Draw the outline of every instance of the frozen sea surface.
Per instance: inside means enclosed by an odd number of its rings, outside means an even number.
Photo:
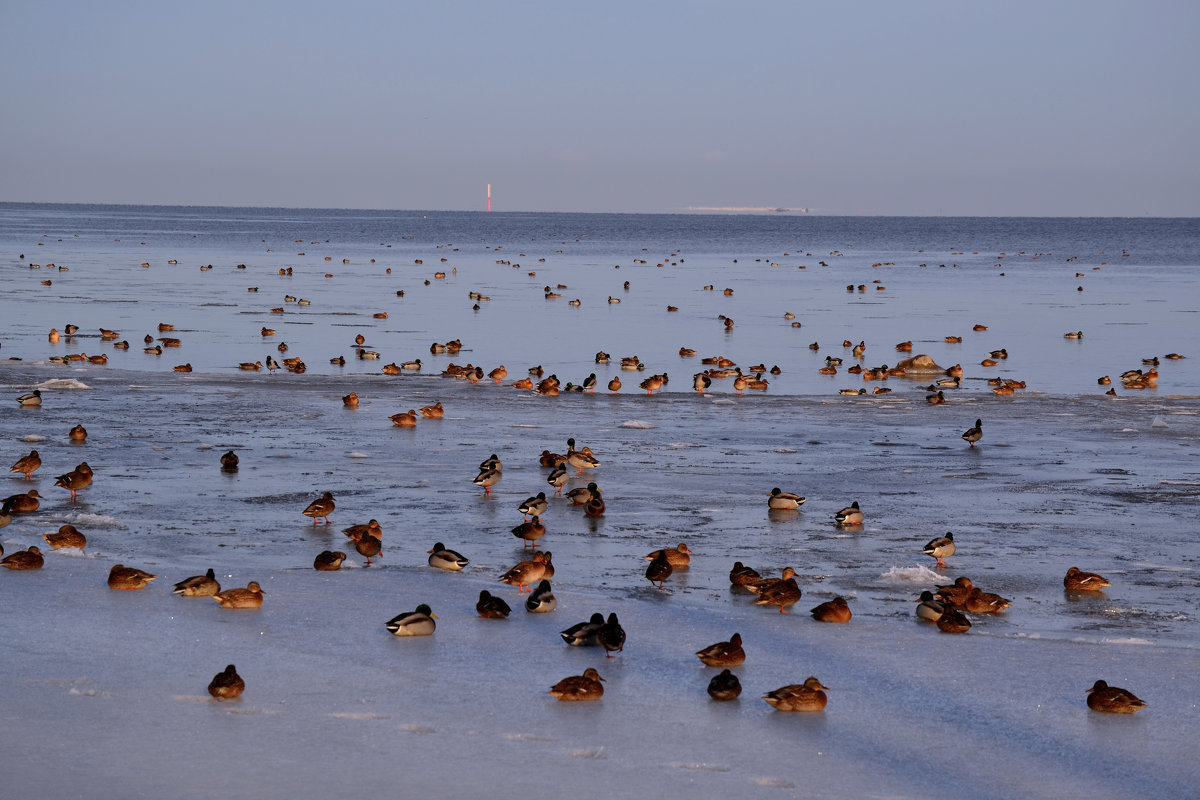
[[[31,481],[9,474],[2,496],[38,488],[43,506],[0,530],[5,553],[29,546],[68,522],[88,535],[86,551],[48,551],[43,571],[2,573],[7,791],[14,796],[73,796],[116,784],[133,796],[311,796],[387,792],[452,797],[552,791],[580,796],[1053,797],[1188,796],[1200,778],[1193,754],[1200,694],[1196,514],[1200,478],[1196,322],[1195,226],[1129,221],[932,224],[926,240],[915,227],[778,221],[549,215],[493,220],[406,217],[380,236],[324,212],[173,211],[0,206],[8,292],[0,308],[0,370],[0,453],[8,465],[35,447],[45,463]],[[608,506],[598,521],[552,497],[539,547],[554,552],[557,611],[530,615],[497,576],[522,558],[517,504],[547,487],[538,453],[564,450],[568,436],[593,448],[603,465],[566,488],[597,480]],[[923,335],[939,363],[963,362],[969,381],[943,407],[925,404],[921,381],[892,379],[888,396],[838,397],[836,388],[874,384],[815,371],[846,339],[867,341],[867,366],[895,358],[894,343]],[[621,375],[623,393],[540,397],[524,390],[436,377],[450,357],[429,355],[428,344],[459,336],[468,350],[453,361],[509,366],[509,384],[538,362],[565,380]],[[917,594],[961,574],[1014,603],[1004,615],[975,617],[968,635],[946,636],[913,616]],[[698,360],[676,354],[681,345],[783,369],[766,392],[740,397],[719,380],[708,397],[689,391]],[[772,574],[794,566],[805,597],[785,616],[730,590],[727,574],[735,559]],[[713,704],[703,690],[712,674],[692,653],[739,631],[747,649],[739,701]],[[212,566],[225,587],[260,581],[267,601],[255,612],[170,595],[171,584]],[[597,612],[617,612],[629,636],[624,653],[565,646],[557,632]],[[832,690],[823,714],[774,713],[760,695],[815,674]],[[1130,718],[1089,712],[1084,692],[1099,677],[1134,691],[1150,705]],[[558,704],[545,690],[591,665],[607,680],[600,703]],[[235,363],[263,358],[281,338],[313,367],[307,375],[241,373]],[[684,541],[696,555],[658,591],[644,577],[646,552]],[[432,638],[393,638],[382,623],[426,601],[440,618]],[[366,568],[340,529],[376,517],[384,528],[384,557]],[[999,346],[1010,350],[1000,369],[1030,384],[1012,398],[992,396],[977,361]],[[1159,389],[1124,391],[1116,374],[1172,349],[1193,357],[1160,365]],[[1096,598],[1065,595],[1061,578],[1070,565],[1106,575],[1114,586]],[[103,580],[118,561],[161,576],[142,592],[110,592]],[[229,662],[248,682],[239,701],[211,702],[204,686]],[[848,626],[817,624],[806,610],[841,594],[855,614]],[[472,559],[464,573],[441,573],[424,563],[435,540]],[[97,474],[75,504],[53,479],[86,459]],[[490,497],[471,485],[478,463],[495,451],[506,467]],[[400,430],[387,416],[441,400],[447,416]],[[485,587],[515,607],[506,621],[478,619],[473,604]],[[382,360],[328,364],[361,330]],[[324,490],[338,499],[332,525],[315,525],[299,511]],[[941,570],[920,549],[950,529],[960,549]],[[798,512],[767,512],[773,485],[809,498]],[[311,559],[324,548],[350,552],[342,572],[314,572]],[[856,499],[867,514],[861,530],[835,527],[833,513]],[[380,376],[380,364],[420,357],[429,364],[418,375]],[[57,366],[50,355],[108,352],[108,365]],[[667,370],[673,379],[658,397],[635,391],[643,374]],[[140,352],[145,333],[184,340],[160,358]],[[45,332],[71,321],[91,338],[48,344]],[[117,328],[133,347],[123,353],[98,340],[98,327]],[[18,408],[10,398],[40,386],[42,407]],[[981,417],[985,439],[971,449],[958,436]],[[231,448],[242,458],[238,473],[221,473],[217,458]],[[647,373],[620,371],[617,358],[638,353]],[[846,292],[886,271],[886,291]],[[1112,372],[1120,396],[1104,397],[1094,378]],[[272,316],[287,292],[313,302]],[[784,260],[786,238],[812,258]],[[83,445],[65,435],[78,422],[90,431]],[[562,283],[562,299],[544,300],[542,285]],[[351,411],[339,399],[353,389],[362,401]],[[614,364],[595,365],[595,350],[611,351]],[[475,313],[468,289],[490,296]],[[569,229],[576,237],[518,234]],[[716,315],[737,320],[728,335]]]

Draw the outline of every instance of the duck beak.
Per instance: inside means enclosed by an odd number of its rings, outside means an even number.
[[[433,619],[438,619],[437,615],[431,613],[430,616]]]

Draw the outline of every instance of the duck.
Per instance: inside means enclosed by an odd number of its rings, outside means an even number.
[[[557,453],[553,453],[545,448],[539,456],[539,462],[540,466],[548,468],[553,468],[561,466],[565,462],[566,457]]]
[[[825,686],[815,677],[809,677],[801,684],[784,686],[770,692],[763,696],[764,701],[777,710],[791,712],[803,712],[820,711],[824,709],[827,703],[827,696],[825,692],[830,688]]]
[[[41,536],[52,549],[76,548],[83,549],[86,545],[86,537],[71,524],[61,525],[57,533],[45,533]]]
[[[510,385],[514,388],[525,390],[532,389],[534,385],[530,378],[526,377],[514,382]]]
[[[732,586],[736,586],[748,588],[762,579],[760,573],[753,569],[744,565],[741,561],[736,561],[729,574],[729,578]]]
[[[417,422],[417,415],[415,409],[411,409],[407,412],[401,412],[390,416],[389,418],[396,427],[415,427]]]
[[[335,502],[331,493],[326,491],[321,497],[311,502],[302,512],[304,515],[309,516],[313,519],[313,524],[316,525],[319,518],[324,518],[326,524],[330,523],[329,515],[335,510]]]
[[[175,584],[172,593],[179,594],[185,597],[213,596],[221,590],[213,569],[209,568],[205,575],[189,577]]]
[[[279,364],[269,353],[266,357],[265,364],[269,372],[273,373],[281,368]]]
[[[444,415],[444,410],[441,402],[439,401],[434,404],[426,406],[418,409],[422,416],[429,418],[442,418]]]
[[[589,667],[580,675],[567,677],[556,683],[547,693],[561,701],[588,701],[601,699],[604,693],[603,680],[595,669]]]
[[[604,625],[604,616],[598,612],[592,614],[588,621],[578,623],[560,632],[560,636],[566,644],[577,647],[584,646],[594,646],[598,644],[597,636],[600,628]]]
[[[962,605],[967,596],[974,587],[973,583],[970,578],[964,576],[960,576],[950,585],[942,586],[938,587],[935,593],[938,597],[953,605]]]
[[[724,641],[713,644],[696,652],[696,656],[707,666],[722,667],[738,666],[745,662],[745,654],[742,644],[742,639],[739,633],[734,633],[729,641]]]
[[[605,364],[609,363],[611,357],[609,353],[602,351],[598,351],[595,355],[594,359],[595,363],[600,364]]]
[[[553,469],[547,477],[547,482],[553,489],[553,494],[561,494],[563,486],[569,481],[570,477],[569,469],[563,464]]]
[[[215,675],[207,687],[210,695],[216,699],[233,699],[241,695],[245,688],[245,682],[237,672],[234,664],[230,664],[221,672]]]
[[[706,691],[713,700],[720,701],[730,701],[735,699],[741,694],[742,688],[739,680],[729,669],[725,669],[720,673],[714,676],[708,684]]]
[[[255,609],[261,607],[264,595],[258,582],[251,580],[245,588],[235,588],[222,591],[212,595],[213,599],[224,608],[237,609]]]
[[[923,550],[924,554],[935,558],[938,566],[946,566],[945,558],[954,555],[956,551],[956,545],[954,541],[952,532],[948,532],[945,536],[936,538],[928,543]]]
[[[314,560],[314,569],[320,571],[336,571],[340,570],[342,563],[347,557],[346,552],[325,550],[318,554]]]
[[[851,620],[852,614],[844,597],[839,596],[820,604],[812,609],[810,613],[814,619],[821,622],[836,623],[847,623]]]
[[[566,492],[564,496],[568,499],[575,505],[585,505],[591,500],[593,492],[599,491],[596,482],[589,482],[587,486],[576,488]]]
[[[366,564],[369,566],[373,557],[380,556],[382,549],[381,539],[368,531],[361,531],[352,537],[355,543],[355,550],[366,559]]]
[[[528,546],[533,547],[536,541],[542,538],[546,532],[545,526],[541,523],[539,515],[534,515],[532,519],[517,526],[512,529],[512,534],[517,537],[523,540],[523,546]]]
[[[611,652],[623,652],[623,646],[626,640],[626,634],[619,622],[616,613],[612,612],[597,632],[597,640],[606,652],[606,657],[611,657]]]
[[[121,564],[116,564],[110,570],[107,580],[109,588],[119,590],[138,590],[143,588],[156,578],[156,576],[139,569],[125,566]]]
[[[31,546],[27,550],[14,552],[0,560],[0,565],[10,570],[34,570],[41,569],[44,563],[44,559],[38,546]]]
[[[6,504],[0,504],[0,528],[4,528],[12,522],[12,513],[9,506]],[[3,556],[3,548],[1,543],[0,546],[0,556]]]
[[[428,604],[420,604],[412,611],[401,613],[385,623],[386,628],[396,636],[424,636],[433,634],[435,630],[437,617]]]
[[[701,372],[695,374],[693,377],[693,385],[695,390],[702,394],[712,385],[712,379],[707,373]]]
[[[502,476],[502,471],[499,469],[482,469],[476,477],[472,481],[473,484],[484,489],[485,495],[491,493],[491,488],[499,481]]]
[[[984,592],[977,587],[973,587],[967,595],[962,605],[967,612],[978,614],[984,614],[999,613],[1012,606],[1010,601],[994,593]]]
[[[618,394],[622,386],[622,383],[618,377],[614,377],[608,382],[607,387],[611,394]]]
[[[488,377],[494,381],[498,385],[508,376],[508,372],[504,365],[500,365],[489,372]]]
[[[944,612],[945,608],[945,604],[941,601],[935,598],[932,592],[926,590],[921,593],[918,604],[915,611],[916,615],[921,619],[932,622],[937,622]]]
[[[864,396],[868,393],[865,388],[854,389],[852,388],[847,388],[839,390],[839,395],[852,396]]]
[[[1108,580],[1098,574],[1082,571],[1076,567],[1070,567],[1064,578],[1064,588],[1069,591],[1082,591],[1097,592],[1112,585]]]
[[[234,451],[230,450],[223,454],[220,458],[220,462],[221,470],[227,472],[233,472],[238,470],[239,464],[239,458]]]
[[[469,560],[458,552],[446,548],[442,542],[438,542],[426,552],[430,554],[428,560],[429,566],[450,571],[460,571],[469,564]]]
[[[27,479],[31,479],[33,473],[43,464],[36,448],[27,455],[20,458],[14,463],[10,469],[10,473],[23,473]]]
[[[769,495],[768,508],[774,510],[793,510],[797,509],[805,502],[806,498],[797,494],[783,491],[777,487],[772,489]]]
[[[949,377],[935,381],[934,384],[938,389],[956,389],[961,388],[961,379],[958,377]]]
[[[926,396],[926,402],[934,405],[941,404],[945,404],[945,397],[943,392],[939,390],[936,394],[930,394]]]
[[[557,602],[552,591],[550,581],[543,578],[525,601],[525,609],[531,613],[547,613],[555,610]]]
[[[381,526],[376,519],[372,519],[367,523],[354,525],[342,530],[343,535],[352,540],[356,540],[363,535],[368,535],[381,540],[383,535]]]
[[[761,605],[775,605],[779,607],[780,613],[786,613],[788,608],[793,605],[801,599],[802,593],[794,577],[794,572],[790,567],[784,569],[784,577],[777,582],[764,587],[758,587],[758,598],[755,603]]]
[[[653,375],[643,381],[638,385],[646,391],[648,395],[652,395],[661,389],[665,382],[665,375]]]
[[[581,386],[584,392],[594,393],[595,388],[598,383],[598,380],[595,373],[590,373],[582,382]]]
[[[657,550],[645,556],[644,559],[652,561],[661,555],[665,556],[672,567],[676,569],[686,569],[690,567],[690,554],[692,553],[685,543],[680,543],[677,547]]]
[[[36,489],[31,489],[27,493],[10,496],[2,501],[4,506],[11,513],[20,514],[36,512],[40,505],[40,496]]]
[[[36,389],[33,392],[21,395],[15,399],[22,407],[36,407],[41,405],[42,399],[40,390]]]
[[[80,424],[76,424],[69,432],[68,436],[71,441],[80,442],[86,440],[88,434],[86,429]]]
[[[646,570],[645,576],[652,584],[656,584],[658,589],[664,589],[663,583],[673,572],[673,567],[666,556],[665,552],[660,551],[659,555],[651,561]]]
[[[536,496],[532,496],[528,498],[519,505],[517,510],[523,514],[523,518],[532,515],[538,516],[545,513],[548,508],[548,502],[544,492],[539,492]]]
[[[78,498],[78,492],[90,486],[93,481],[93,472],[86,462],[82,462],[73,471],[57,477],[54,485],[68,490],[72,499]]]
[[[568,448],[566,456],[566,464],[576,469],[578,474],[582,475],[583,469],[592,469],[600,466],[600,462],[592,454],[590,449],[586,448],[579,450],[574,450],[575,440],[572,438],[567,441]]]
[[[965,633],[970,629],[971,623],[965,614],[954,605],[946,605],[941,616],[936,621],[939,631],[952,634]]]
[[[969,443],[970,447],[974,447],[975,443],[982,439],[981,419],[977,419],[974,426],[963,433],[961,438]]]
[[[518,587],[519,591],[533,591],[528,587],[535,582],[542,580],[546,571],[544,557],[541,553],[535,553],[531,559],[519,562],[500,577],[499,581]]]
[[[858,501],[854,501],[851,505],[837,512],[834,516],[838,525],[849,526],[862,525],[865,518],[863,513],[859,507]]]
[[[1110,686],[1103,680],[1097,680],[1091,688],[1087,690],[1087,706],[1094,711],[1109,713],[1130,714],[1138,711],[1147,705],[1146,703],[1127,690]]]
[[[1064,334],[1064,338],[1073,339],[1079,339],[1083,338],[1083,331],[1077,331],[1075,332],[1068,332]]]
[[[511,611],[510,607],[502,598],[493,595],[486,590],[481,590],[476,606],[477,613],[483,618],[488,619],[503,619],[508,617]]]
[[[598,489],[591,490],[591,497],[585,506],[584,513],[586,517],[597,518],[605,515],[606,505]]]
[[[239,362],[238,369],[246,371],[260,371],[263,365],[261,361],[257,361],[255,362]]]
[[[742,374],[740,368],[736,371],[733,386],[735,393],[742,394],[749,384],[749,380],[746,376]]]

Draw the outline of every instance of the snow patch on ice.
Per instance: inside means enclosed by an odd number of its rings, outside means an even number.
[[[93,388],[79,380],[73,379],[50,379],[34,387],[40,390],[85,390]]]
[[[655,426],[650,422],[639,420],[631,420],[620,423],[618,427],[622,428],[641,429],[646,430],[651,429]]]
[[[45,437],[40,435],[34,434],[29,434],[29,435],[22,437],[21,441],[30,442],[38,442],[45,441]]]
[[[886,572],[879,576],[881,580],[891,583],[919,583],[924,584],[939,583],[944,579],[938,573],[924,566],[919,565],[907,567],[891,567]]]
[[[367,454],[357,451],[353,451],[349,453],[348,452],[347,457],[357,459],[366,459],[371,457]]]

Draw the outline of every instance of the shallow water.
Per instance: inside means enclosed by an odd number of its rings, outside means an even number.
[[[0,356],[0,384],[11,396],[42,386],[41,408],[0,407],[0,452],[10,463],[36,446],[45,464],[30,482],[11,474],[4,496],[37,487],[43,507],[0,531],[7,553],[70,521],[89,537],[87,551],[51,551],[41,572],[0,574],[13,695],[0,711],[14,736],[8,785],[60,795],[136,773],[139,794],[192,796],[240,790],[270,796],[407,787],[428,793],[482,795],[496,784],[607,798],[655,789],[706,796],[1183,796],[1199,777],[1190,754],[1197,727],[1195,506],[1200,477],[1195,341],[1196,221],[928,221],[752,218],[631,218],[600,215],[436,215],[0,206],[8,291],[0,303]],[[496,577],[522,557],[516,505],[547,486],[536,455],[573,437],[602,460],[593,477],[604,490],[608,513],[594,522],[554,497],[539,546],[554,553],[557,611],[533,616]],[[894,359],[897,340],[919,340],[940,363],[962,362],[971,380],[938,408],[924,403],[923,381],[891,379],[892,394],[848,399],[832,393],[861,379],[815,373],[844,338],[867,341],[867,365]],[[450,357],[429,355],[428,343],[458,336],[468,349],[453,361],[509,366],[508,384],[538,362],[565,380],[622,375],[622,394],[547,396],[436,377]],[[963,573],[1014,603],[961,636],[944,636],[912,615],[918,593]],[[689,390],[698,359],[680,359],[679,346],[782,367],[767,391],[737,398],[726,380],[705,397]],[[734,559],[771,573],[793,565],[805,595],[789,616],[755,606],[726,579]],[[169,595],[170,584],[212,566],[227,587],[258,579],[268,597],[261,611],[237,612]],[[703,693],[711,674],[691,653],[738,630],[747,644],[740,701],[717,705]],[[556,633],[596,611],[617,611],[630,636],[624,654],[564,646]],[[820,715],[774,713],[758,697],[811,674],[833,688]],[[1160,364],[1159,388],[1105,398],[1094,381],[1174,349],[1194,357]],[[1137,692],[1150,706],[1133,717],[1111,718],[1088,711],[1084,691],[1099,677]],[[560,705],[544,694],[555,681],[593,665],[607,680],[604,700]],[[684,540],[696,555],[658,591],[644,579],[644,553]],[[433,606],[440,627],[428,640],[389,637],[382,622],[424,601]],[[307,375],[241,373],[237,361],[262,359],[281,338],[311,366]],[[383,560],[366,568],[339,530],[376,517],[385,531]],[[46,330],[66,323],[119,329],[133,346],[123,353],[92,337],[47,344]],[[1076,599],[1061,590],[1067,566],[1100,572],[1114,583],[1104,596]],[[161,575],[143,592],[109,592],[102,582],[117,561]],[[249,685],[240,701],[209,702],[203,688],[230,661]],[[31,766],[66,737],[82,744],[77,769],[48,774]],[[461,575],[429,569],[424,552],[438,539],[472,559]],[[840,593],[855,613],[849,626],[817,624],[805,610]],[[53,480],[86,459],[97,480],[73,505]],[[503,595],[515,609],[508,621],[481,621],[472,608],[481,588]],[[172,322],[184,345],[155,358],[140,351],[158,322]],[[470,485],[477,463],[495,451],[506,468],[490,497]],[[387,416],[438,400],[447,416],[400,430]],[[338,498],[332,526],[314,525],[299,510],[326,489]],[[361,330],[382,360],[328,364]],[[960,549],[940,571],[920,548],[950,529]],[[997,399],[979,379],[997,372],[1027,379],[1029,390]],[[767,512],[772,485],[809,497],[799,512]],[[313,572],[311,559],[324,548],[352,553],[341,573]],[[861,530],[836,528],[831,515],[855,499],[868,515]],[[643,358],[645,374],[593,363],[598,350]],[[433,369],[394,378],[378,374],[380,364],[420,357]],[[49,355],[107,351],[109,365],[56,366]],[[637,392],[639,378],[666,369],[673,377],[662,395]],[[994,372],[973,365],[997,346],[1011,354]],[[242,458],[238,473],[220,473],[217,457],[231,448]],[[983,442],[969,449],[958,435],[982,417]],[[313,302],[273,316],[286,292]],[[789,235],[815,255],[784,260]],[[81,446],[65,436],[80,421],[91,434]],[[543,300],[542,285],[562,282],[562,299]],[[353,389],[363,401],[352,411],[339,398]],[[472,312],[469,289],[491,296]]]

